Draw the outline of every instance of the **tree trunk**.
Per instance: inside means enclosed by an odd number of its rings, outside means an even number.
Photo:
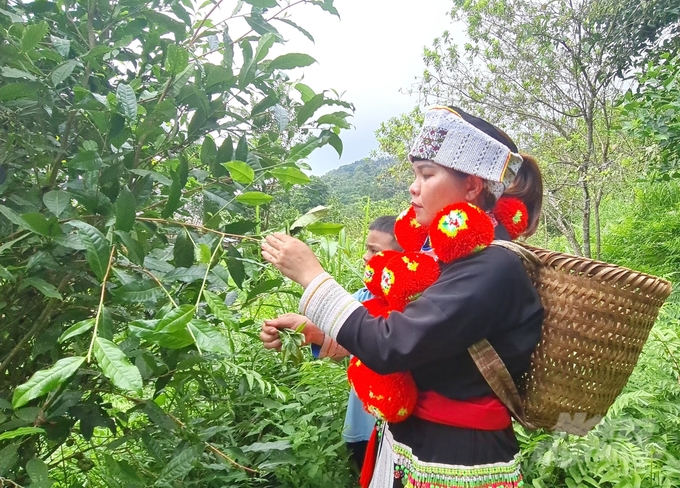
[[[582,224],[583,236],[583,256],[589,258],[591,257],[590,232],[591,201],[587,178],[583,174],[581,181],[583,193],[583,214],[582,216],[583,220]]]
[[[600,187],[597,192],[594,205],[595,232],[596,234],[596,252],[595,259],[600,260],[601,258],[601,227],[599,210],[603,193],[603,189],[604,188]]]
[[[582,248],[577,239],[572,225],[560,210],[553,196],[548,192],[546,201],[547,205],[543,208],[547,217],[557,228],[566,239],[573,253],[578,256],[583,256]]]

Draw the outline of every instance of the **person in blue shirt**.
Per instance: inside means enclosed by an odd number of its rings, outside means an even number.
[[[302,323],[306,324],[303,331],[306,343],[311,345],[313,355],[318,358],[328,358],[339,360],[348,357],[350,353],[303,316],[299,314],[288,313],[264,322],[260,336],[265,348],[279,350],[281,346],[279,335],[279,328],[294,328]],[[351,388],[350,390],[343,432],[343,438],[352,457],[361,471],[362,465],[367,444],[375,422],[375,418],[364,410],[361,402]],[[365,264],[378,252],[389,250],[402,251],[394,236],[395,216],[382,216],[370,223],[366,244],[366,251],[363,258]],[[353,294],[354,298],[361,303],[374,297],[365,287]]]

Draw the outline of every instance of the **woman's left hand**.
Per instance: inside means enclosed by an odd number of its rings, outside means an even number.
[[[306,288],[313,279],[324,271],[320,263],[310,248],[300,240],[283,233],[275,233],[268,236],[261,246],[263,258],[271,263],[277,268],[286,276]]]

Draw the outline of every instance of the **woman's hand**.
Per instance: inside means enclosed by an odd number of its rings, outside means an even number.
[[[260,338],[264,344],[264,348],[280,350],[282,345],[279,333],[279,330],[284,328],[293,329],[297,329],[301,324],[306,324],[302,332],[305,337],[305,344],[313,344],[322,345],[324,340],[324,333],[319,328],[303,315],[292,313],[286,313],[274,319],[264,321],[260,335]]]
[[[282,274],[306,288],[313,279],[324,271],[315,255],[309,247],[301,241],[295,238],[282,233],[275,233],[268,236],[261,246],[263,258],[280,270]]]

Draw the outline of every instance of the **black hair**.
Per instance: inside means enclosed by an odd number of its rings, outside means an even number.
[[[394,229],[396,221],[396,216],[391,215],[387,215],[376,218],[369,226],[369,231],[377,231],[386,233],[394,236]]]

